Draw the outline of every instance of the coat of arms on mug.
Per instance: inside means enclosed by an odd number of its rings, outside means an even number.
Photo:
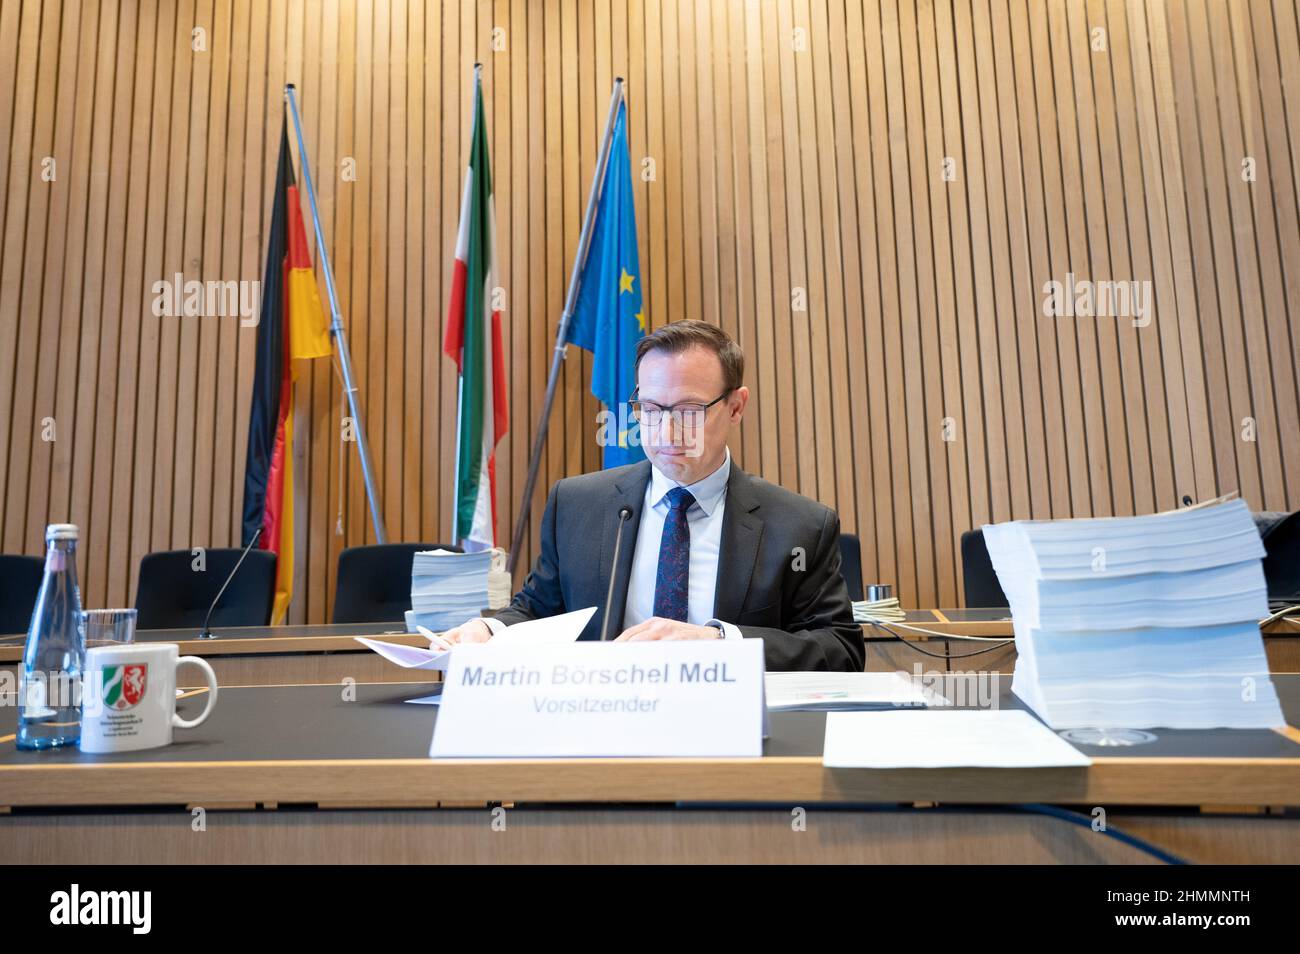
[[[105,706],[110,709],[120,711],[134,708],[143,698],[146,692],[148,664],[117,664],[103,667],[103,697]]]

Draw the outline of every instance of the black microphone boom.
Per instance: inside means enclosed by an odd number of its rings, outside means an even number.
[[[634,514],[630,506],[624,505],[619,512],[619,521],[613,557],[610,569],[610,575],[601,634],[601,641],[608,641],[609,635],[609,628],[616,575],[619,564],[619,557],[624,527],[628,519]]]
[[[214,638],[208,629],[211,616],[228,586],[232,580],[253,546],[257,543],[263,528],[259,526],[241,554],[237,562],[214,599],[208,610],[202,627],[197,638],[202,639]]]

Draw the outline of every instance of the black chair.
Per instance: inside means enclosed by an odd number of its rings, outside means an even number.
[[[28,630],[43,577],[44,562],[42,558],[34,556],[0,554],[0,635],[18,634]]]
[[[195,556],[190,549],[150,553],[142,558],[136,599],[138,629],[188,629],[201,627],[213,601],[239,560],[242,549],[211,548],[205,551],[202,571],[194,569]],[[277,558],[273,551],[250,550],[212,614],[210,627],[264,626],[269,624],[274,602]]]
[[[1001,587],[989,555],[981,528],[962,533],[960,548],[961,552],[965,595],[965,606],[970,607],[1008,607],[1009,603]]]
[[[1271,601],[1291,603],[1300,603],[1300,510],[1292,513],[1278,512],[1256,512],[1253,516],[1266,551],[1263,564],[1268,596]]]
[[[857,535],[848,533],[841,533],[839,540],[842,562],[841,572],[852,601],[860,601],[864,599],[864,595],[860,539]]]
[[[332,623],[404,622],[404,612],[412,607],[410,598],[413,555],[417,552],[440,549],[463,553],[461,546],[447,544],[397,543],[350,547],[340,553],[337,571],[337,582]]]

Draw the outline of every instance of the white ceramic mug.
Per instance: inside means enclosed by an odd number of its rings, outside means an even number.
[[[179,647],[173,643],[138,643],[116,646],[100,646],[86,650],[83,675],[82,719],[80,749],[89,753],[111,753],[153,748],[172,744],[174,728],[193,728],[203,723],[212,711],[217,699],[218,689],[215,673],[204,659],[192,656],[179,657]],[[176,669],[183,664],[193,664],[205,672],[208,689],[206,707],[197,718],[187,721],[176,714]]]

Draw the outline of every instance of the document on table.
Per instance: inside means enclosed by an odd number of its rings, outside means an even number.
[[[522,622],[508,627],[489,641],[488,645],[506,649],[521,645],[534,646],[562,645],[576,641],[597,608],[589,607],[584,609],[552,617]],[[449,667],[452,650],[429,649],[392,643],[365,637],[353,637],[358,641],[391,662],[404,668],[444,671]]]
[[[427,649],[382,641],[366,637],[353,637],[359,642],[388,660],[404,668],[442,671],[446,669],[450,659],[450,650]]]
[[[559,645],[575,642],[596,611],[596,606],[555,616],[521,622],[508,627],[489,641],[489,645],[502,648],[507,648],[523,645],[532,647]]]
[[[1024,710],[966,710],[950,711],[897,710],[873,712],[834,712],[827,714],[823,761],[827,768],[924,768],[971,767],[1020,768],[1089,766],[1092,761]]]
[[[895,672],[772,672],[765,677],[767,708],[772,711],[861,711],[948,704],[946,699],[926,691],[910,678]]]

